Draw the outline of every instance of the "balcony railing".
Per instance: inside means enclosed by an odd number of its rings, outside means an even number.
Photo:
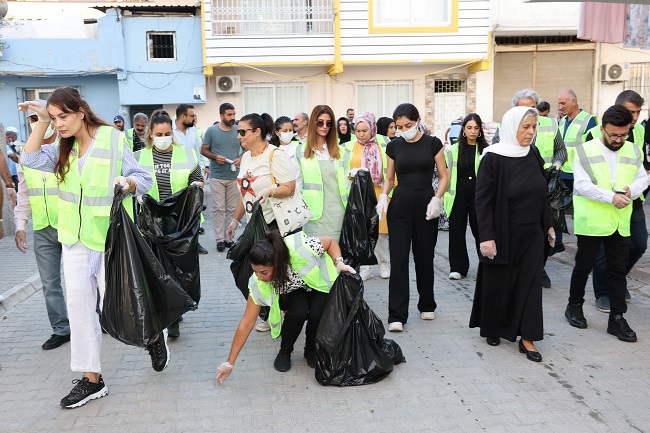
[[[321,34],[333,34],[333,23],[334,17],[333,0],[213,0],[212,7],[212,35],[298,35]]]

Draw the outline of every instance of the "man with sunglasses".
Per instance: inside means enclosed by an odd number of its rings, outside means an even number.
[[[631,242],[629,256],[626,266],[626,275],[643,255],[647,248],[648,235],[643,207],[644,196],[642,195],[632,202],[632,212],[630,224],[630,236]],[[641,110],[645,102],[643,96],[632,90],[625,90],[618,95],[615,102],[626,107],[632,116],[632,123],[627,138],[628,142],[636,144],[644,154],[645,131],[638,121]],[[610,313],[610,306],[607,263],[604,248],[601,247],[593,269],[592,280],[597,309],[604,313]],[[587,140],[603,137],[600,128],[596,127],[587,132]],[[631,298],[630,293],[626,289],[625,298],[628,303]],[[644,166],[648,168],[648,163],[644,160]]]
[[[647,185],[647,177],[643,164],[642,152],[637,145],[626,141],[633,118],[629,110],[624,105],[614,105],[604,112],[601,129],[602,138],[594,139],[576,146],[573,164],[574,184],[574,227],[578,247],[571,279],[569,300],[565,315],[570,325],[579,328],[586,328],[587,324],[582,308],[587,280],[596,260],[600,247],[604,246],[609,274],[608,278],[611,309],[608,323],[607,332],[628,343],[637,341],[636,333],[630,328],[623,315],[627,310],[625,299],[626,283],[626,266],[628,261],[630,245],[630,221],[632,213],[632,201],[640,196]]]

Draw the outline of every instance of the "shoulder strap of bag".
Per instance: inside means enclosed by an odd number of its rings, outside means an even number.
[[[269,162],[270,172],[272,180],[272,185],[273,185],[277,184],[276,180],[272,172],[272,163],[274,152],[279,149],[277,148],[276,148],[272,150],[269,157]]]

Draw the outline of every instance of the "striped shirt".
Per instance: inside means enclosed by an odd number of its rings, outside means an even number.
[[[170,179],[172,152],[160,152],[154,147],[152,152],[153,156],[154,174],[156,179],[160,201],[163,200],[172,194]],[[190,174],[188,181],[188,185],[195,181],[204,182],[200,166],[198,164]]]

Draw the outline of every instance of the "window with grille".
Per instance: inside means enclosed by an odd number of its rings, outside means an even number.
[[[412,82],[408,81],[392,81],[390,82],[357,82],[357,113],[370,112],[374,114],[376,118],[385,116],[391,117],[394,110],[399,104],[412,102]]]
[[[452,0],[370,0],[372,7],[373,26],[382,28],[409,27],[439,27],[452,25]]]
[[[333,34],[334,9],[332,0],[213,0],[212,7],[212,35],[262,35],[285,34],[293,35],[316,34]]]
[[[243,93],[244,104],[243,111],[247,113],[268,113],[274,118],[285,116],[292,118],[296,113],[306,111],[306,85],[303,83],[260,83],[244,85],[242,89]]]
[[[148,60],[151,61],[176,61],[176,55],[175,32],[147,32]]]
[[[640,94],[645,100],[644,108],[649,108],[650,92],[650,63],[630,63],[630,80],[626,82],[625,86],[626,90],[633,90]]]
[[[47,87],[45,88],[34,88],[24,89],[23,92],[24,96],[24,100],[27,101],[39,99],[48,100],[56,88],[51,88]],[[79,92],[80,90],[79,86],[70,86],[76,88]]]
[[[434,93],[455,93],[466,92],[466,81],[462,80],[435,80],[434,89]]]

